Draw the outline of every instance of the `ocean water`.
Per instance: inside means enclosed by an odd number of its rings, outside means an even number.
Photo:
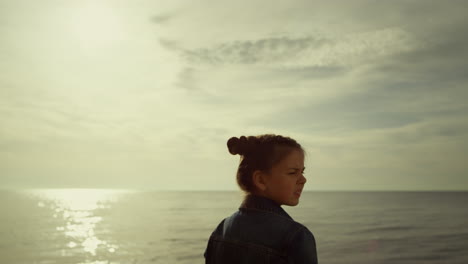
[[[75,263],[165,263],[204,263],[203,253],[209,236],[217,224],[225,217],[236,211],[242,200],[242,194],[236,191],[230,192],[202,191],[198,192],[110,190],[90,189],[57,189],[53,190],[0,190],[0,264],[41,263]],[[468,192],[304,192],[297,207],[282,206],[294,219],[304,224],[312,231],[316,238],[319,264],[354,263],[437,263],[468,264]]]

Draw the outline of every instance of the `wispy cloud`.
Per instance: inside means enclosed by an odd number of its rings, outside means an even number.
[[[297,38],[278,37],[274,38],[267,38],[250,41],[240,41],[229,43],[223,43],[212,48],[201,49],[184,51],[183,56],[193,63],[203,63],[215,65],[222,64],[264,64],[268,65],[275,64],[290,60],[298,57],[304,52],[309,49],[315,49],[325,44],[328,40],[319,39],[315,39],[311,37]]]
[[[162,14],[156,15],[152,17],[151,17],[150,21],[157,24],[164,24],[168,22],[172,17],[173,19],[173,15],[166,13],[167,14]]]
[[[264,38],[254,40],[238,41],[223,43],[210,47],[195,50],[181,48],[177,48],[177,41],[161,40],[162,45],[171,50],[178,50],[181,56],[191,63],[198,64],[205,64],[214,66],[231,65],[258,65],[268,67],[295,68],[320,67],[337,67],[342,66],[351,67],[363,62],[373,61],[421,48],[423,44],[407,32],[399,28],[385,28],[379,30],[349,34],[335,39],[309,36],[303,37],[292,37],[288,36]]]

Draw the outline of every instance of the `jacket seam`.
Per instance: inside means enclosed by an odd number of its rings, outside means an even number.
[[[231,244],[240,246],[248,248],[251,247],[258,249],[260,249],[272,254],[275,255],[282,257],[286,257],[287,256],[285,252],[282,253],[282,252],[263,245],[254,243],[252,242],[248,242],[234,239],[230,239],[222,238],[216,235],[212,235],[211,238],[212,240],[220,242],[225,242]]]

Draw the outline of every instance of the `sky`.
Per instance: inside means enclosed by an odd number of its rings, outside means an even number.
[[[468,190],[468,40],[468,1],[385,1],[363,0],[333,1],[199,0],[124,1],[98,0],[62,1],[0,0],[0,188],[129,188],[171,190],[238,190],[235,179],[239,158],[229,153],[225,142],[231,137],[267,134],[287,135],[300,143],[307,152],[305,163],[306,191],[337,190]]]

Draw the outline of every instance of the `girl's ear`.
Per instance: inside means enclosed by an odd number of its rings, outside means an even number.
[[[260,170],[256,170],[253,174],[252,176],[253,178],[253,183],[254,185],[258,190],[265,191],[267,187],[266,182],[266,175],[261,172]]]

